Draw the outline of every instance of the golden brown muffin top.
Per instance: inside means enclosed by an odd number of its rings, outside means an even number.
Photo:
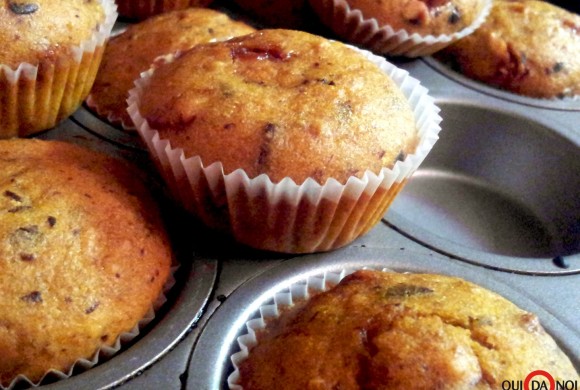
[[[220,160],[227,174],[241,167],[251,178],[265,172],[274,183],[290,176],[298,184],[310,177],[323,184],[330,176],[343,183],[351,176],[362,176],[367,169],[377,174],[384,167],[390,167],[407,153],[414,152],[417,136],[414,118],[408,102],[394,82],[374,64],[343,44],[302,32],[286,30],[263,30],[253,34],[223,42],[195,47],[175,60],[156,69],[143,92],[139,109],[152,128],[158,130],[162,139],[170,139],[172,146],[184,149],[186,157],[200,156],[205,166]]]
[[[0,50],[0,63],[16,69],[21,62],[27,62],[35,65],[40,61],[54,59],[58,53],[65,51],[91,37],[99,24],[103,22],[105,15],[100,0],[69,0],[64,2],[52,0],[8,0],[0,3],[0,41],[4,47],[10,49]]]
[[[576,95],[580,94],[580,16],[546,2],[533,0],[515,1],[496,0],[488,17],[482,26],[472,34],[462,39],[446,49],[442,54],[443,61],[449,61],[467,76],[494,86],[527,96],[545,98]]]
[[[169,273],[172,255],[156,206],[136,171],[120,161],[67,143],[20,139],[0,141],[0,348],[0,384],[7,385],[18,374],[24,374],[34,381],[39,380],[48,368],[66,370],[77,358],[89,358],[100,345],[113,345],[119,333],[128,331],[144,316],[160,293]]]
[[[451,34],[462,30],[472,24],[482,11],[486,2],[485,0],[346,0],[352,9],[357,9],[361,11],[365,18],[376,18],[380,25],[390,25],[394,31],[404,30],[410,33],[417,33],[422,36],[433,35]]]
[[[120,121],[129,127],[134,126],[126,110],[127,106],[126,100],[130,89],[134,87],[133,81],[139,77],[140,73],[147,70],[157,56],[187,49],[198,44],[225,40],[236,36],[248,34],[256,30],[241,22],[234,21],[224,14],[214,10],[199,8],[192,8],[185,10],[166,13],[150,18],[143,22],[129,26],[123,33],[112,38],[106,47],[100,69],[92,89],[89,102],[104,117],[111,116],[115,122]]]
[[[524,311],[497,294],[460,279],[439,275],[390,273],[366,270],[349,275],[336,287],[288,310],[258,334],[258,343],[240,367],[241,386],[245,389],[406,389],[501,389],[503,380],[522,380],[533,370],[543,367],[556,378],[570,380],[578,379],[578,375],[569,360],[542,327],[535,315]]]

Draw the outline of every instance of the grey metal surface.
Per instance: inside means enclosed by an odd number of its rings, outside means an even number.
[[[211,317],[200,336],[192,355],[186,383],[186,389],[218,389],[227,387],[224,382],[231,371],[230,356],[238,350],[236,338],[246,332],[244,328],[246,321],[256,317],[258,307],[270,299],[290,283],[304,279],[308,276],[320,274],[325,271],[339,270],[345,268],[384,267],[400,272],[421,272],[445,274],[461,277],[496,292],[510,300],[523,309],[536,313],[547,330],[571,358],[575,367],[580,368],[580,334],[575,332],[555,317],[552,313],[536,303],[524,292],[513,288],[493,277],[490,270],[483,271],[477,267],[457,262],[451,262],[442,256],[410,251],[402,251],[394,249],[351,247],[330,253],[305,256],[287,260],[241,285]]]
[[[393,204],[385,219],[403,234],[441,252],[460,259],[495,269],[531,274],[568,274],[580,272],[580,132],[580,112],[570,108],[580,108],[580,102],[543,102],[544,108],[533,107],[528,104],[529,98],[514,98],[510,93],[495,91],[493,96],[478,90],[489,87],[465,88],[450,77],[451,71],[440,73],[432,69],[433,59],[401,64],[427,86],[441,108],[443,120],[440,138],[433,150]],[[567,267],[561,267],[562,258]]]

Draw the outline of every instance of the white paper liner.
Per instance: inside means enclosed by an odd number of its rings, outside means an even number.
[[[74,362],[66,372],[54,369],[47,370],[40,380],[34,382],[24,375],[18,375],[13,379],[7,388],[0,384],[0,390],[13,390],[17,385],[19,389],[24,385],[32,387],[37,387],[41,386],[45,378],[49,377],[59,380],[67,379],[73,375],[73,373],[86,371],[98,364],[108,360],[116,354],[128,343],[135,339],[146,326],[155,319],[155,313],[164,305],[167,300],[166,295],[176,283],[174,275],[180,265],[174,264],[171,268],[166,282],[164,285],[161,293],[153,303],[143,318],[130,330],[119,335],[112,346],[104,345],[96,350],[90,358],[81,358]]]
[[[343,278],[361,269],[369,269],[367,266],[362,268],[346,268],[336,271],[325,271],[322,273],[310,276],[304,280],[289,283],[286,287],[282,286],[279,292],[275,293],[272,297],[265,299],[265,302],[274,302],[272,303],[262,304],[259,308],[260,318],[251,319],[245,323],[247,332],[237,338],[238,345],[241,350],[231,355],[230,359],[234,367],[234,371],[228,376],[227,381],[229,389],[234,390],[243,390],[243,386],[239,385],[240,377],[239,366],[249,355],[250,350],[258,344],[256,332],[265,328],[267,320],[278,318],[280,314],[279,308],[288,308],[293,306],[295,300],[309,300],[311,292],[318,293],[326,291],[338,284]],[[381,268],[380,271],[387,272],[394,272],[387,268]]]
[[[438,114],[439,110],[425,88],[405,71],[394,66],[382,58],[367,51],[351,47],[378,66],[394,80],[410,103],[415,116],[419,140],[415,153],[407,155],[404,161],[397,161],[392,169],[384,168],[377,174],[366,170],[362,178],[351,177],[344,185],[331,178],[323,186],[310,178],[299,186],[290,177],[274,184],[265,173],[251,179],[242,168],[225,175],[221,162],[215,162],[205,167],[198,156],[186,158],[181,148],[173,148],[168,140],[161,140],[157,130],[151,129],[138,110],[141,92],[147,85],[154,68],[141,74],[141,78],[135,81],[136,87],[129,92],[128,111],[140,134],[174,197],[187,209],[196,215],[211,227],[228,229],[238,241],[257,248],[290,253],[304,253],[329,250],[345,245],[366,232],[379,221],[389,204],[405,182],[419,166],[438,139],[441,118]],[[298,216],[302,208],[307,208],[306,215]]]
[[[121,126],[125,130],[134,132],[136,129],[133,123],[126,123],[123,118],[115,114],[109,110],[100,109],[99,105],[95,101],[92,94],[89,94],[85,102],[90,109],[96,112],[99,117],[105,119],[109,123],[115,126]]]
[[[313,7],[317,12],[323,23],[329,27],[336,33],[349,42],[366,48],[378,54],[397,56],[416,57],[429,55],[470,34],[482,24],[491,10],[492,0],[487,0],[479,15],[475,19],[472,24],[457,32],[449,35],[444,34],[436,36],[432,35],[421,36],[417,33],[410,33],[404,30],[395,31],[390,25],[379,25],[376,18],[365,18],[360,10],[351,8],[345,0],[311,0]]]
[[[95,68],[95,76],[97,64],[95,59],[91,59],[91,62],[77,72],[73,71],[66,76],[64,87],[72,89],[76,95],[67,95],[56,93],[51,90],[48,98],[49,102],[34,101],[35,105],[48,106],[59,104],[60,108],[52,113],[47,113],[48,117],[40,122],[55,125],[56,123],[56,118],[65,102],[76,102],[80,105],[83,99],[80,96],[86,96],[90,90],[91,85],[87,85],[88,78],[91,74],[88,68]],[[73,57],[75,62],[80,65],[84,58],[87,58],[95,53],[96,49],[103,46],[110,35],[118,15],[117,12],[117,6],[114,0],[100,0],[105,16],[104,20],[92,34],[90,38],[82,42],[77,46],[72,46]],[[39,70],[39,65],[23,62],[14,69],[5,64],[0,64],[0,73],[4,73],[5,77],[10,84],[16,85],[21,78],[29,81],[36,82]],[[31,112],[30,116],[36,116],[36,112]],[[3,136],[17,135],[19,134],[4,134]],[[26,91],[17,91],[17,93],[26,93]],[[57,78],[57,74],[49,77]],[[38,90],[35,94],[41,95]],[[54,90],[56,86],[51,87]],[[98,59],[100,63],[100,55]]]

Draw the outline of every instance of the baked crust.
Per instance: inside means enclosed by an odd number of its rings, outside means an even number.
[[[172,146],[183,148],[186,157],[200,156],[204,166],[220,160],[226,173],[243,168],[250,178],[265,173],[275,183],[289,176],[299,185],[309,177],[323,184],[330,177],[344,184],[352,176],[361,177],[367,169],[378,174],[382,168],[389,167],[415,150],[417,135],[414,117],[407,100],[394,82],[374,64],[343,44],[302,32],[286,30],[262,30],[253,34],[218,43],[198,46],[184,53],[172,62],[160,66],[154,71],[141,95],[139,110],[152,129],[158,130],[161,138],[170,140]]]
[[[439,57],[465,75],[481,82],[522,95],[540,98],[550,98],[580,95],[580,16],[543,1],[529,0],[524,1],[504,0],[495,0],[490,14],[482,26],[472,34],[443,50]]]
[[[113,345],[120,333],[129,331],[148,311],[161,292],[169,274],[172,258],[171,249],[156,206],[136,171],[120,161],[67,143],[20,139],[0,141],[0,297],[0,351],[0,383],[6,387],[17,374],[23,374],[36,383],[48,369],[52,368],[66,372],[78,358],[89,358],[101,345]]]
[[[482,11],[487,3],[483,0],[357,0],[346,0],[352,9],[359,9],[365,18],[375,18],[380,25],[390,25],[394,31],[404,30],[410,33],[416,33],[422,36],[431,35],[449,35],[462,30],[472,24]]]
[[[156,57],[187,49],[198,44],[224,40],[237,36],[251,33],[256,30],[244,23],[232,20],[227,15],[213,10],[201,8],[193,8],[185,10],[171,12],[152,17],[140,23],[131,25],[122,33],[110,39],[105,49],[100,69],[90,94],[88,102],[99,114],[115,123],[121,123],[128,127],[134,126],[127,112],[127,103],[128,91],[134,87],[133,81],[139,78],[140,73],[147,70]]]
[[[245,389],[462,389],[501,389],[503,380],[521,380],[538,367],[543,367],[559,380],[577,380],[578,376],[570,361],[541,326],[536,316],[520,309],[499,295],[461,279],[442,275],[408,274],[363,270],[348,276],[337,286],[285,311],[257,335],[258,343],[240,365],[241,386]]]
[[[36,65],[42,62],[52,62],[61,57],[63,53],[71,53],[71,48],[90,38],[98,25],[104,22],[105,14],[100,1],[94,0],[70,0],[66,1],[44,0],[36,0],[31,2],[11,1],[5,1],[0,4],[0,41],[10,50],[0,50],[0,63],[15,70],[21,62],[25,62]]]

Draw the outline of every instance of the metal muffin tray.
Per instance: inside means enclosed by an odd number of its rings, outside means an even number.
[[[41,386],[48,389],[222,389],[232,368],[229,358],[237,349],[236,339],[248,319],[252,318],[257,304],[266,300],[289,281],[326,270],[354,267],[385,267],[398,271],[450,274],[469,280],[500,294],[524,309],[534,312],[580,371],[580,100],[550,101],[526,98],[490,88],[464,78],[431,58],[410,60],[391,59],[396,65],[407,70],[427,87],[441,109],[443,119],[440,140],[378,225],[346,248],[326,253],[296,256],[257,251],[237,244],[229,237],[210,231],[185,214],[164,196],[160,197],[181,266],[176,273],[177,284],[169,293],[167,302],[140,336],[117,355],[89,370],[77,373],[70,378]],[[36,138],[66,140],[136,162],[156,178],[154,167],[137,135],[107,124],[84,106],[56,128],[40,134]]]

